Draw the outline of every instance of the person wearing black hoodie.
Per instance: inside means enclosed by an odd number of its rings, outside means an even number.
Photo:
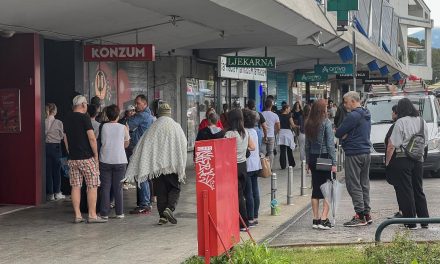
[[[216,139],[223,138],[225,134],[223,130],[219,127],[216,125],[219,119],[219,116],[215,113],[211,113],[208,117],[208,126],[200,130],[197,135],[196,140],[196,141],[203,140]]]
[[[370,154],[371,144],[370,138],[371,128],[371,115],[368,109],[362,108],[360,98],[358,93],[354,91],[350,91],[344,95],[344,106],[348,113],[336,131],[335,136],[342,140],[342,146],[345,152],[345,171],[346,187],[351,197],[356,215],[351,220],[343,224],[347,227],[364,226],[372,223],[372,219],[370,215],[370,200],[369,193],[370,189],[369,174],[369,170],[371,158]]]

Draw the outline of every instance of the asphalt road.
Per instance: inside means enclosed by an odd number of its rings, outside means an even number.
[[[389,216],[394,214],[397,210],[397,204],[394,189],[382,178],[375,178],[370,181],[371,188],[370,192],[371,198],[372,215],[374,222],[369,226],[347,228],[343,226],[343,223],[351,219],[354,214],[351,199],[346,190],[345,184],[342,185],[342,193],[336,217],[336,226],[330,230],[318,230],[312,229],[312,214],[310,206],[303,212],[293,217],[291,222],[282,229],[273,233],[269,240],[271,246],[290,245],[329,244],[342,244],[347,243],[370,242],[374,241],[375,232],[379,224]],[[437,205],[440,197],[440,179],[428,178],[424,178],[424,190],[427,198],[429,211],[431,217],[440,217],[440,207]],[[421,229],[408,231],[410,235],[414,240],[425,241],[440,240],[440,224],[431,224],[428,229]],[[402,228],[397,225],[391,225],[385,229],[382,235],[382,241],[390,241],[396,232],[405,232]]]

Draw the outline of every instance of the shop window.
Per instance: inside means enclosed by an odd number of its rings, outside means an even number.
[[[135,97],[140,94],[147,94],[147,62],[88,62],[86,65],[86,69],[85,94],[89,99],[97,95],[102,101],[102,106],[104,107],[112,104],[116,104],[120,107],[121,111],[126,108],[129,104],[133,104]]]

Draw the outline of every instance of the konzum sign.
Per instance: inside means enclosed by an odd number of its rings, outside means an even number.
[[[84,61],[155,61],[155,49],[154,45],[150,44],[143,45],[88,45],[84,46]]]

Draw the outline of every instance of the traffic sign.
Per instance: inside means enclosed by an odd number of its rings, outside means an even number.
[[[314,72],[318,74],[353,74],[353,65],[351,64],[316,64],[314,68]]]
[[[357,71],[356,78],[359,79],[369,79],[369,71]],[[353,79],[353,74],[337,74],[336,77],[336,79],[346,80],[347,79]]]
[[[328,76],[324,74],[310,73],[295,73],[295,81],[298,82],[324,82],[328,80]]]
[[[363,84],[388,84],[389,82],[388,78],[371,78],[369,79],[365,79],[363,80]]]

